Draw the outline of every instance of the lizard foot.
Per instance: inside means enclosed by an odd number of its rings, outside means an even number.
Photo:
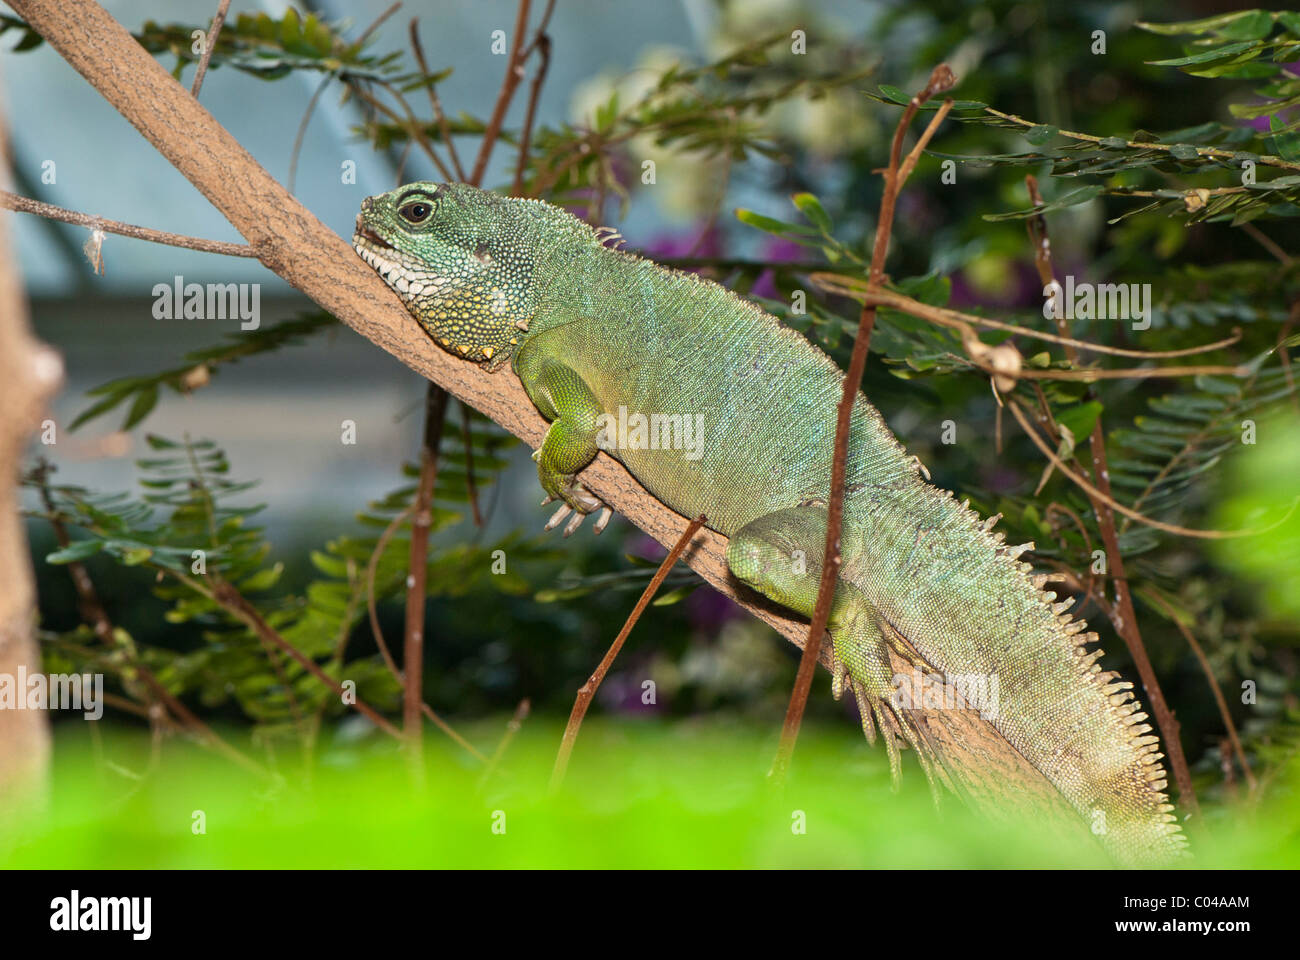
[[[589,492],[579,483],[574,481],[557,491],[562,496],[548,495],[541,505],[545,506],[559,499],[564,501],[544,526],[545,531],[553,530],[568,518],[562,535],[567,538],[581,526],[587,515],[598,510],[599,515],[592,531],[597,535],[601,534],[612,518],[613,510]]]

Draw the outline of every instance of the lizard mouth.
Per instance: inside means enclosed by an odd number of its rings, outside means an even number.
[[[382,249],[394,249],[392,245],[385,240],[379,235],[367,227],[359,226],[354,233],[354,242],[365,242],[366,245]]]

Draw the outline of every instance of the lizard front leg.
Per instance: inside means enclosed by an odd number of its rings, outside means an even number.
[[[559,360],[547,356],[536,340],[525,345],[516,362],[516,370],[529,397],[551,424],[541,446],[532,456],[538,465],[539,481],[548,495],[547,502],[558,499],[563,504],[547,524],[546,529],[553,529],[573,510],[574,515],[564,529],[564,536],[568,536],[579,527],[586,515],[603,507],[594,531],[599,534],[608,522],[612,511],[577,480],[577,473],[590,463],[598,451],[598,419],[603,412],[593,393],[577,372]]]

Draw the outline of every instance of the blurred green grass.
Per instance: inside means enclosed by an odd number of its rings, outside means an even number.
[[[584,726],[564,790],[552,796],[546,788],[561,728],[543,723],[528,725],[511,746],[497,774],[483,786],[479,766],[430,741],[426,789],[414,790],[404,759],[391,744],[365,740],[327,749],[309,771],[286,772],[273,784],[200,750],[169,741],[155,771],[136,781],[120,771],[144,772],[148,761],[148,740],[126,731],[104,737],[99,749],[112,767],[96,761],[94,745],[72,733],[60,738],[49,805],[43,815],[0,825],[0,865],[12,868],[457,868],[1105,867],[1108,863],[1087,837],[1076,847],[1036,836],[1031,822],[991,823],[968,812],[951,796],[936,813],[918,767],[909,762],[900,793],[891,793],[881,751],[870,749],[853,729],[809,728],[800,739],[793,775],[783,790],[765,781],[775,741],[724,721],[666,723],[594,720]],[[1296,809],[1263,810],[1252,820],[1219,810],[1211,843],[1197,843],[1198,866],[1300,866]],[[504,719],[464,731],[489,744],[504,726]],[[194,811],[203,811],[206,833],[193,833]],[[801,814],[807,832],[793,830]]]

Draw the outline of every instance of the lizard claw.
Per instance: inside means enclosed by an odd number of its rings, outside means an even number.
[[[575,512],[563,530],[562,536],[566,538],[578,529],[586,518],[586,514]]]
[[[559,507],[545,525],[544,529],[548,531],[553,530],[568,518],[568,522],[563,531],[563,536],[568,537],[580,527],[586,515],[599,510],[601,514],[595,526],[595,531],[598,535],[607,525],[612,514],[612,510],[571,476],[559,479],[566,481],[554,485],[546,484],[548,495],[542,504],[544,506],[560,500]]]
[[[544,530],[549,531],[556,528],[573,509],[567,503],[560,506],[545,525]],[[579,518],[583,514],[577,514]],[[548,502],[553,498],[548,498]]]
[[[594,535],[598,535],[602,533],[612,517],[613,513],[612,509],[607,506],[603,506],[599,516],[593,528]]]

